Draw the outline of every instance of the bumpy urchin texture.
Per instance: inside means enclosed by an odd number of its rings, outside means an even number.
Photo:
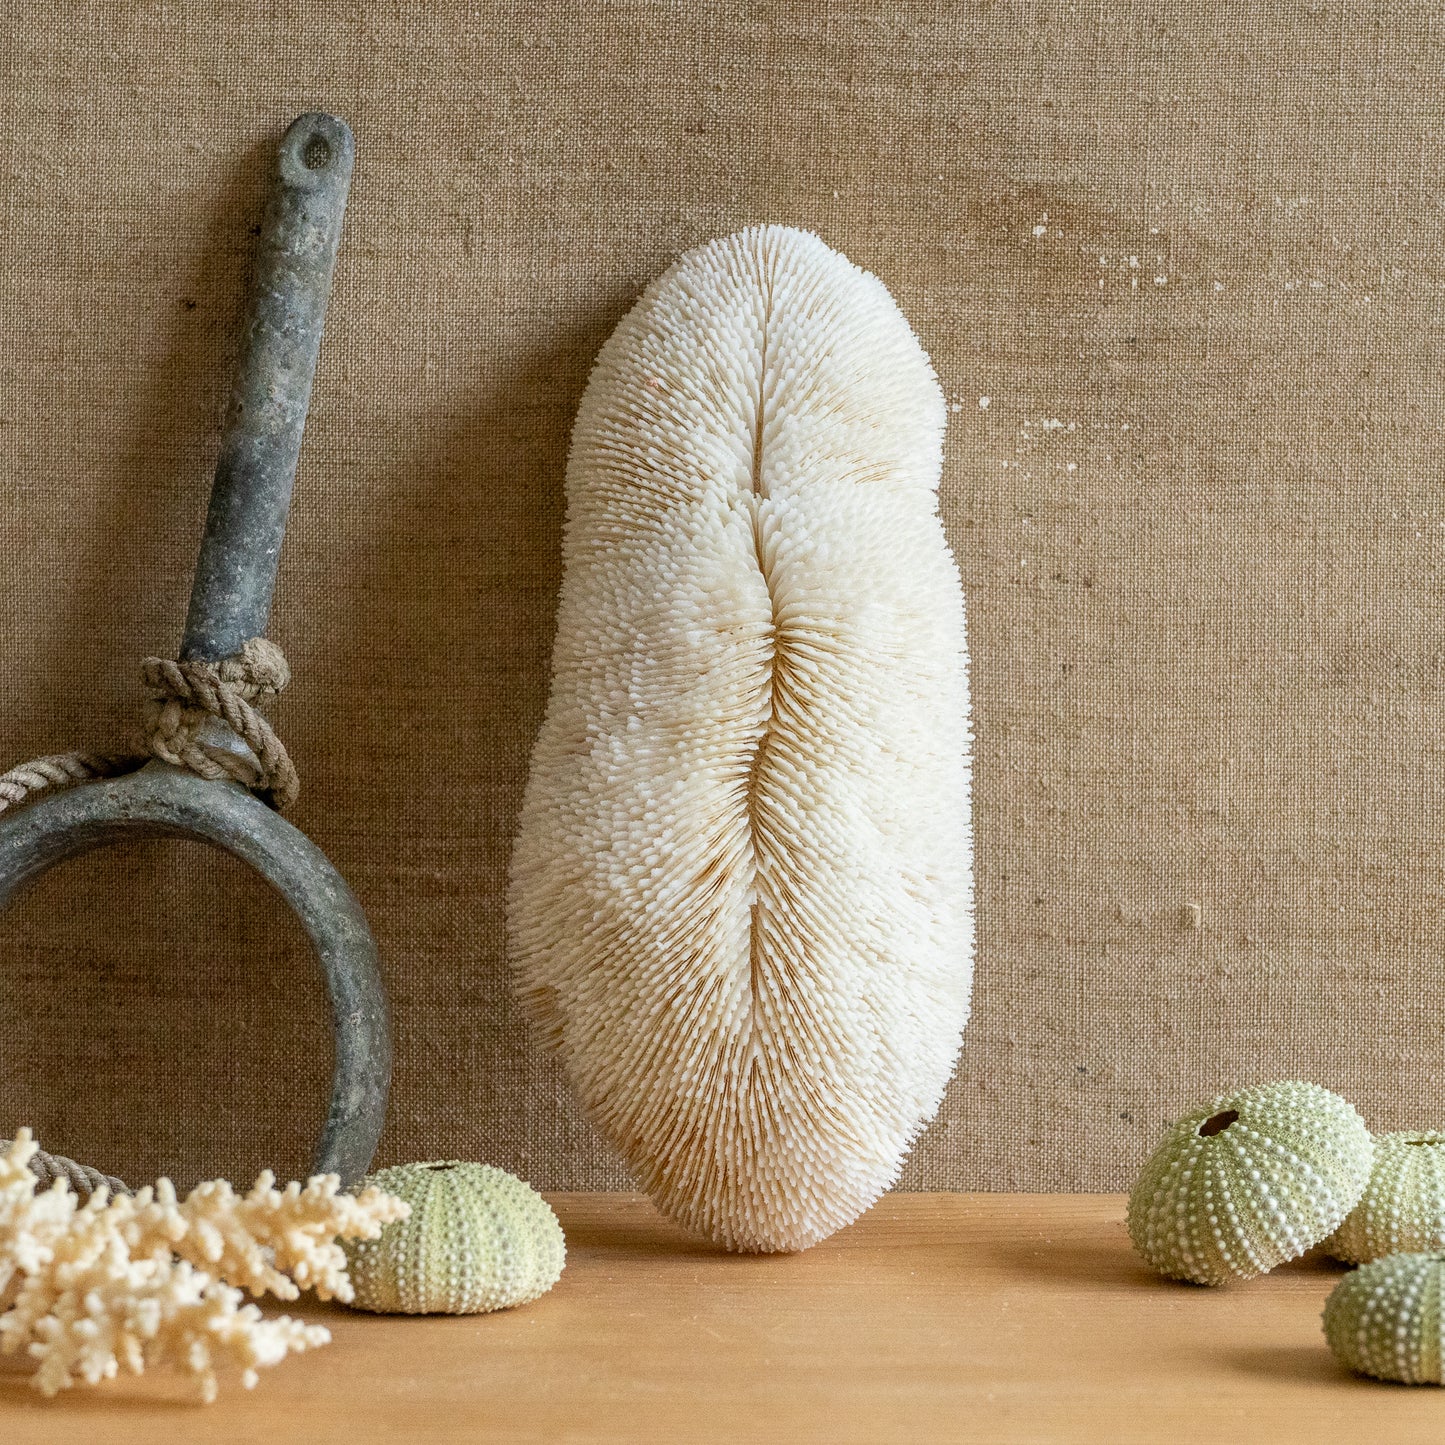
[[[385,1168],[365,1181],[411,1205],[409,1218],[385,1226],[377,1239],[346,1242],[345,1248],[356,1308],[380,1313],[483,1313],[531,1301],[550,1289],[559,1279],[566,1258],[561,1226],[548,1204],[527,1183],[495,1167],[460,1161],[436,1161]]]
[[[1410,1253],[1390,1255],[1366,1264],[1346,1275],[1329,1295],[1323,1314],[1323,1327],[1329,1347],[1345,1365],[1364,1374],[1409,1384],[1442,1383],[1442,1284],[1445,1280],[1445,1253]]]
[[[741,1251],[802,1249],[855,1218],[894,1180],[910,1142],[935,1110],[955,1060],[970,991],[971,883],[963,594],[936,508],[945,404],[928,360],[884,286],[808,233],[763,226],[694,250],[648,290],[603,349],[578,413],[569,465],[565,565],[549,710],[536,747],[513,864],[509,921],[520,994],[565,1062],[578,1093],[657,1203],[686,1226]]]
[[[1313,1083],[1290,1081],[1250,1087],[1199,1106],[1173,1125],[1144,1168],[1129,1200],[1128,1228],[1136,1249],[1151,1266],[1169,1277],[1210,1285],[1256,1276],[1304,1253],[1334,1230],[1358,1201],[1369,1176],[1373,1152],[1372,1138],[1355,1109],[1339,1096]]]
[[[1373,1168],[1362,1197],[1341,1226],[1325,1242],[1325,1248],[1337,1258],[1350,1263],[1370,1261],[1391,1253],[1425,1251],[1445,1248],[1445,1132],[1399,1132],[1376,1136]]]

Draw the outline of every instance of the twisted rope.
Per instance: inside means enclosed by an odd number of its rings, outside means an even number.
[[[275,698],[290,682],[290,670],[281,648],[259,636],[245,643],[240,654],[215,663],[147,658],[141,665],[142,680],[153,693],[148,709],[147,749],[150,755],[210,779],[231,779],[256,792],[281,811],[295,801],[300,783],[288,753],[257,706]],[[199,729],[212,718],[218,718],[248,745],[257,762],[199,741]]]
[[[40,1189],[49,1188],[57,1178],[65,1179],[74,1193],[82,1197],[87,1197],[103,1186],[109,1189],[111,1195],[128,1194],[132,1192],[124,1182],[91,1167],[82,1165],[66,1157],[52,1155],[41,1149],[30,1159],[28,1167],[37,1177]],[[9,1149],[11,1141],[0,1140],[0,1154]]]
[[[240,653],[215,663],[147,658],[141,663],[141,679],[149,691],[143,752],[125,754],[75,752],[36,759],[0,774],[0,813],[40,791],[123,775],[156,758],[212,780],[231,779],[255,793],[279,811],[291,805],[299,791],[299,778],[288,754],[259,708],[275,698],[290,681],[290,669],[280,647],[259,636],[246,642]],[[249,746],[255,760],[201,741],[201,730],[214,718],[224,723]]]
[[[133,770],[145,759],[128,754],[75,752],[38,758],[0,774],[0,812],[25,800],[29,795],[47,788],[59,788],[97,779],[118,776]]]

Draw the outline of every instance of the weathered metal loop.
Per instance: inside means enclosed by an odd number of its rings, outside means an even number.
[[[79,786],[0,818],[0,910],[28,883],[59,862],[123,839],[162,836],[192,838],[222,849],[252,866],[287,902],[305,928],[325,975],[335,1036],[335,1057],[330,1109],[312,1171],[335,1172],[351,1183],[366,1174],[379,1137],[389,1085],[391,1049],[387,1006],[378,968],[376,947],[359,902],[321,851],[290,823],[235,783],[203,779],[164,763],[154,762],[123,778]]]
[[[258,245],[251,309],[219,456],[181,651],[182,661],[212,663],[237,655],[266,629],[354,159],[354,143],[345,122],[328,115],[306,115],[294,122],[280,144],[271,198]],[[126,837],[168,836],[196,839],[235,855],[258,871],[293,909],[307,932],[325,974],[336,1041],[332,1099],[313,1168],[355,1183],[368,1169],[382,1128],[391,1071],[390,1021],[372,936],[357,898],[315,844],[235,781],[201,777],[165,762],[155,761],[126,776],[84,783],[0,815],[0,908],[47,867]],[[255,760],[247,744],[218,716],[194,727],[195,742]]]

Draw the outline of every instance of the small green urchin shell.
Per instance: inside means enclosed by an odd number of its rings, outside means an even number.
[[[1136,1249],[1151,1266],[1166,1276],[1207,1285],[1254,1277],[1304,1253],[1331,1233],[1355,1206],[1369,1177],[1374,1143],[1360,1116],[1343,1098],[1319,1086],[1299,1080],[1252,1086],[1197,1107],[1172,1126],[1144,1168],[1129,1200],[1128,1229]]]
[[[1347,1273],[1329,1296],[1323,1314],[1324,1331],[1330,1348],[1344,1364],[1364,1374],[1405,1383],[1441,1383],[1441,1314],[1442,1282],[1445,1278],[1445,1253],[1391,1254]]]
[[[483,1313],[531,1301],[550,1289],[562,1274],[566,1244],[559,1222],[547,1203],[528,1184],[498,1168],[460,1161],[438,1161],[385,1168],[364,1181],[411,1204],[410,1218],[386,1225],[378,1239],[347,1242],[346,1249],[356,1308],[383,1313]]]
[[[1376,1136],[1373,1168],[1364,1193],[1352,1212],[1324,1245],[1331,1255],[1348,1263],[1364,1263],[1392,1253],[1436,1250],[1445,1247],[1445,1132],[1401,1132]]]

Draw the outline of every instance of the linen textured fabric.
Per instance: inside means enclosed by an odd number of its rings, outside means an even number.
[[[1441,390],[1445,143],[1437,102],[1445,39],[1432,4],[922,3],[474,3],[234,6],[125,0],[42,7],[0,0],[0,760],[110,744],[140,716],[137,659],[173,653],[180,636],[271,152],[290,117],[323,106],[354,126],[359,154],[271,628],[295,672],[274,719],[303,780],[293,817],[346,875],[372,918],[394,1007],[398,1064],[379,1161],[476,1157],[548,1188],[627,1187],[620,1161],[586,1121],[510,995],[503,920],[508,860],[546,695],[560,581],[564,467],[571,422],[599,347],[650,281],[693,245],[761,221],[806,227],[885,283],[931,356],[950,409],[939,502],[969,603],[977,930],[973,1008],[956,1077],[901,1175],[902,1188],[1126,1188],[1169,1120],[1200,1098],[1266,1078],[1309,1078],[1346,1096],[1376,1130],[1435,1125],[1445,1114],[1445,910],[1445,410]],[[324,1115],[330,1071],[324,994],[301,932],[242,866],[182,844],[100,852],[52,874],[0,916],[0,1138],[29,1122],[44,1146],[131,1180],[303,1171]]]

